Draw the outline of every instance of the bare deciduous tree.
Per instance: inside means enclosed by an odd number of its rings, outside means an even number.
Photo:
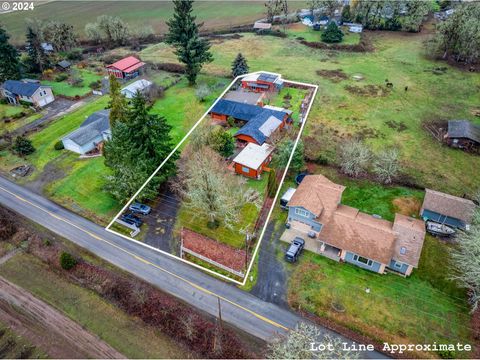
[[[366,173],[369,164],[372,156],[370,151],[366,145],[358,140],[351,140],[353,141],[348,141],[343,144],[339,152],[339,161],[341,168],[342,172],[348,175],[353,177],[357,177],[361,175]]]
[[[359,357],[359,352],[343,350],[342,340],[337,337],[333,337],[327,334],[323,334],[315,325],[308,323],[301,323],[292,330],[285,336],[279,338],[274,342],[269,345],[269,349],[268,358],[273,359],[355,359]]]
[[[461,231],[457,236],[458,246],[452,250],[452,258],[456,271],[451,277],[452,279],[457,281],[463,287],[467,289],[472,312],[476,311],[479,305],[480,299],[480,210],[478,207],[474,213],[471,227],[469,231]]]
[[[204,216],[208,218],[209,224],[216,225],[221,221],[226,227],[231,228],[238,219],[238,214],[245,204],[252,203],[260,207],[259,201],[260,199],[258,192],[245,186],[245,179],[237,176],[227,169],[226,164],[219,155],[218,153],[207,146],[204,146],[195,151],[191,149],[186,149],[178,167],[178,182],[173,185],[174,189],[182,195],[186,207],[191,210],[192,216]]]
[[[384,151],[377,155],[373,163],[373,171],[377,177],[379,181],[385,184],[391,184],[398,175],[400,171],[399,157],[399,153],[397,149],[388,149]]]

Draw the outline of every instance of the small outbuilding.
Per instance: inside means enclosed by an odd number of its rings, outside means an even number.
[[[448,145],[452,147],[468,150],[471,150],[475,148],[480,148],[480,126],[473,124],[469,121],[465,120],[453,120],[448,122],[448,130],[445,139]]]
[[[274,147],[265,143],[261,146],[253,143],[250,143],[233,159],[235,172],[244,176],[252,178],[259,179],[263,171],[268,170],[268,165],[272,158],[272,154]]]
[[[268,31],[271,30],[273,24],[260,21],[256,21],[254,24],[253,29],[258,32]]]
[[[137,58],[133,56],[129,56],[122,59],[106,67],[108,74],[113,74],[116,78],[128,80],[139,76],[142,70],[146,64]]]
[[[66,71],[67,70],[71,67],[71,63],[70,62],[66,60],[63,60],[57,63],[57,68],[62,71]]]
[[[123,88],[122,88],[121,92],[127,99],[131,99],[135,96],[137,92],[140,92],[141,94],[145,94],[151,86],[152,82],[148,80],[144,79],[140,79],[127,86]]]

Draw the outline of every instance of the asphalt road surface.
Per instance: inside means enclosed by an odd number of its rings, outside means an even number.
[[[303,321],[301,317],[281,307],[264,301],[227,283],[216,279],[180,261],[108,232],[104,228],[69,211],[35,193],[0,176],[0,204],[5,206],[90,251],[98,256],[194,306],[215,316],[218,314],[218,299],[220,298],[223,320],[255,336],[268,341],[278,334],[295,327],[298,322]],[[360,358],[386,358],[383,354],[374,351],[362,353]],[[338,334],[325,329],[324,331],[335,337],[340,337],[342,341],[351,342]]]

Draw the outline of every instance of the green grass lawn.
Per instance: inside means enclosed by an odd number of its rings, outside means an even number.
[[[18,114],[22,112],[22,111],[26,112],[29,111],[22,106],[17,106],[6,104],[0,103],[0,119],[7,118]]]
[[[12,282],[25,289],[62,312],[129,358],[188,358],[189,356],[176,342],[157,331],[146,326],[139,320],[126,314],[91,291],[71,283],[64,278],[51,271],[45,264],[31,255],[20,254],[0,266],[0,275]]]
[[[86,95],[93,90],[89,87],[90,83],[97,81],[102,79],[102,75],[96,73],[86,69],[80,69],[74,68],[74,70],[79,72],[79,74],[83,81],[79,86],[75,86],[71,84],[66,80],[59,82],[54,80],[46,81],[42,81],[42,84],[46,85],[51,86],[53,91],[54,95],[62,95],[70,97],[81,96]]]
[[[337,139],[330,150],[335,151],[339,140],[357,135],[366,138],[366,142],[375,151],[394,146],[399,148],[403,170],[419,185],[458,195],[468,194],[473,195],[480,186],[480,179],[477,175],[480,164],[480,157],[471,155],[443,146],[421,127],[424,121],[466,118],[480,125],[480,118],[472,116],[472,112],[479,107],[477,92],[472,90],[480,87],[480,74],[462,71],[450,66],[444,62],[427,60],[422,43],[429,37],[423,33],[417,34],[388,32],[368,32],[376,51],[366,53],[334,52],[306,47],[294,39],[242,34],[242,38],[225,41],[213,41],[212,46],[214,61],[203,68],[207,74],[228,75],[233,60],[239,51],[246,57],[251,71],[267,70],[281,73],[285,79],[318,84],[319,90],[306,126],[306,135],[320,124],[330,129]],[[346,85],[362,88],[367,85],[384,86],[386,78],[394,84],[393,90],[383,96],[367,96],[347,90]],[[177,62],[171,48],[163,44],[148,47],[141,52],[165,62]],[[347,79],[335,82],[324,76],[317,75],[316,70],[339,70],[346,74]],[[437,67],[447,67],[444,75],[433,75],[432,70]],[[351,78],[359,73],[364,79],[357,82]],[[408,92],[403,90],[408,85]]]
[[[163,88],[171,86],[174,82],[178,80],[181,76],[180,74],[175,74],[160,70],[156,71],[154,71],[150,70],[146,77],[151,81],[159,86],[163,87]]]
[[[323,31],[317,31],[312,28],[302,24],[303,23],[295,23],[288,26],[287,30],[287,34],[289,38],[300,40],[298,39],[302,38],[306,41],[311,42],[321,42],[321,35]],[[360,34],[356,33],[350,33],[346,27],[340,27],[344,34],[341,44],[352,45],[360,43]],[[278,25],[278,29],[283,31],[282,27]]]
[[[178,83],[167,90],[164,97],[156,101],[152,108],[152,112],[164,116],[172,127],[171,135],[175,144],[179,142],[199,119],[213,102],[225,89],[230,82],[229,80],[216,77],[200,75],[197,84],[199,85],[205,83],[211,88],[211,94],[206,98],[204,102],[200,102],[195,95],[195,87],[189,86],[187,80],[183,79]]]
[[[447,246],[436,239],[427,237],[426,246],[435,250],[422,253],[419,269],[414,271],[411,277],[405,278],[392,274],[382,275],[376,274],[346,263],[342,264],[306,251],[298,264],[288,265],[292,272],[289,283],[288,294],[289,302],[292,306],[334,321],[380,342],[386,341],[392,343],[457,343],[472,343],[469,327],[470,317],[464,293],[447,279],[449,255]],[[340,304],[345,308],[345,312],[337,312],[332,307],[332,303]],[[457,353],[453,356],[461,357],[470,355]],[[431,259],[431,255],[441,255],[440,258]]]
[[[38,113],[34,113],[34,114],[17,119],[13,119],[11,122],[7,123],[2,122],[0,125],[0,135],[1,135],[6,132],[6,131],[11,132],[28,124],[42,117],[42,114]]]
[[[286,108],[293,111],[292,118],[294,119],[294,123],[298,124],[300,110],[301,108],[301,104],[306,95],[307,91],[300,89],[294,88],[290,88],[284,87],[278,94],[271,103],[271,105],[282,107]],[[292,97],[289,100],[288,97]]]

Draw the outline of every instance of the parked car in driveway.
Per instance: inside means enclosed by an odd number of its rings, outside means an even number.
[[[143,223],[143,221],[132,213],[127,213],[129,214],[123,214],[119,219],[131,225],[135,225],[136,227],[140,227]]]
[[[299,237],[295,237],[285,254],[285,260],[292,263],[297,261],[298,257],[303,249],[305,244],[305,240]]]
[[[146,215],[150,214],[151,210],[152,209],[148,206],[140,203],[132,203],[129,207],[129,209],[130,211],[144,215]]]

